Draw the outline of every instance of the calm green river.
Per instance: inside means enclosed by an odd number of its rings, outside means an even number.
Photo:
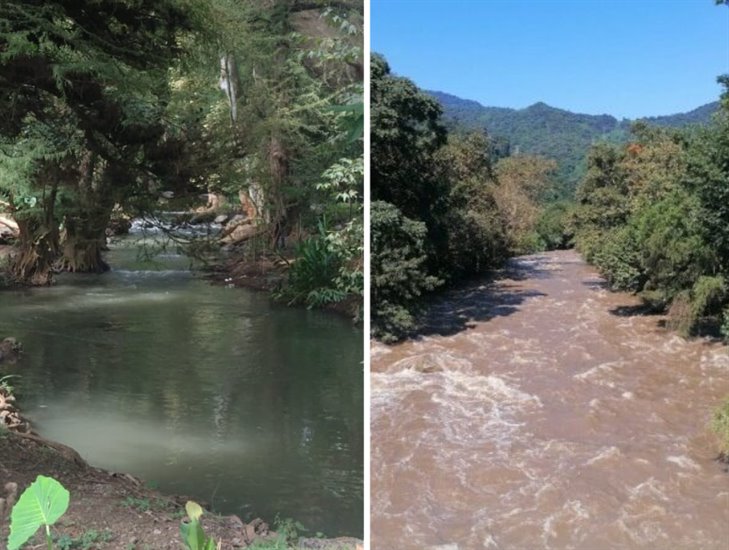
[[[139,261],[134,247],[120,246],[107,255],[113,271],[102,276],[65,275],[51,288],[0,292],[0,338],[13,335],[24,344],[25,354],[17,365],[4,368],[22,375],[14,383],[21,407],[42,435],[75,448],[92,465],[136,475],[167,493],[182,494],[207,502],[216,512],[237,514],[247,520],[259,516],[270,522],[277,516],[299,520],[312,532],[322,531],[328,535],[363,535],[363,331],[337,315],[273,305],[265,293],[215,286],[192,276],[183,257],[163,254],[151,262]]]

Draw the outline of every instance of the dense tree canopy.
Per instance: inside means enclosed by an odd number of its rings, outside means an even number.
[[[729,301],[729,209],[729,106],[724,92],[721,109],[710,126],[680,131],[637,125],[633,128],[633,140],[626,146],[594,146],[590,154],[587,174],[577,193],[578,206],[573,216],[577,245],[603,272],[613,288],[638,292],[655,307],[669,309],[670,323],[684,333],[693,332],[707,316],[718,318]],[[729,81],[723,76],[720,81],[726,86]]]
[[[118,211],[131,216],[160,209],[161,194],[193,200],[202,192],[214,197],[213,206],[238,203],[249,224],[235,235],[244,259],[299,241],[305,246],[323,239],[336,267],[313,288],[300,289],[293,295],[305,297],[320,290],[317,302],[339,299],[353,291],[362,295],[362,2],[336,2],[193,0],[97,0],[67,1],[8,0],[0,5],[0,106],[5,114],[0,124],[0,207],[16,220],[20,231],[7,273],[18,283],[48,284],[55,270],[103,272],[106,268],[102,256],[111,215]]]
[[[371,232],[372,254],[372,314],[374,335],[391,340],[417,328],[418,305],[425,294],[441,286],[497,267],[512,253],[534,250],[542,245],[535,230],[540,216],[539,198],[550,188],[554,163],[538,157],[520,156],[504,157],[508,153],[483,132],[447,132],[442,124],[439,104],[407,79],[393,75],[385,59],[375,54],[372,59],[371,147],[373,200]]]

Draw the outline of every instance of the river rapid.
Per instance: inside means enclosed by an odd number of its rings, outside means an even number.
[[[73,447],[92,465],[137,476],[167,493],[186,495],[211,506],[215,512],[239,514],[245,521],[259,516],[272,524],[276,516],[296,519],[313,532],[321,531],[329,535],[363,535],[363,332],[342,316],[273,304],[266,293],[212,285],[190,272],[190,261],[173,247],[161,248],[160,231],[136,222],[131,236],[115,243],[106,257],[113,270],[103,275],[61,275],[54,287],[0,292],[0,338],[11,335],[23,343],[25,351],[19,362],[4,369],[21,376],[13,380],[20,406],[39,434]]]
[[[516,258],[498,281],[475,283],[449,293],[430,308],[428,328],[422,337],[393,347],[373,343],[371,384],[372,550],[409,549],[578,549],[595,550],[625,548],[726,550],[729,546],[729,473],[717,459],[717,441],[707,427],[713,411],[729,393],[729,355],[725,346],[705,339],[686,340],[661,327],[662,317],[636,314],[637,297],[607,291],[600,277],[572,250]]]

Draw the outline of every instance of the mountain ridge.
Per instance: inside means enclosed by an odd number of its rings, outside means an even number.
[[[663,127],[683,127],[688,125],[708,123],[720,105],[718,101],[709,103],[686,112],[654,117],[644,117],[636,119],[619,119],[609,114],[594,115],[578,113],[551,106],[541,101],[520,109],[485,106],[478,101],[462,98],[446,92],[424,90],[427,94],[436,99],[443,108],[444,123],[451,129],[479,130],[484,129],[494,138],[501,153],[524,153],[542,155],[555,159],[558,163],[559,195],[570,196],[584,173],[586,166],[586,154],[593,143],[600,141],[623,143],[629,140],[630,127],[636,120]]]

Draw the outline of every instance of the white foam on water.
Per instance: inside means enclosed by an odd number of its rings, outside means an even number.
[[[589,513],[580,500],[570,500],[563,505],[562,509],[551,515],[546,518],[543,523],[542,540],[546,548],[551,548],[550,539],[558,538],[557,526],[567,525],[572,534],[576,531],[576,525],[590,518]]]
[[[621,360],[618,360],[600,364],[580,373],[573,375],[574,380],[588,381],[603,386],[611,388],[616,388],[616,382],[610,379],[615,376],[619,368],[625,366],[625,361]]]
[[[709,368],[729,369],[729,352],[726,347],[721,347],[702,354],[700,361],[700,365],[702,369]]]
[[[701,471],[701,466],[693,460],[685,455],[679,456],[668,456],[666,459],[667,462],[673,463],[684,469],[696,471]]]
[[[400,360],[391,365],[388,369],[388,373],[399,372],[405,370],[410,370],[425,373],[462,371],[473,372],[473,363],[465,357],[447,352],[430,352],[408,357]]]
[[[647,480],[627,490],[631,501],[640,498],[648,498],[663,501],[668,501],[669,499],[665,493],[663,484],[654,478],[652,477]]]
[[[621,458],[623,455],[620,450],[620,449],[614,446],[611,446],[602,448],[600,452],[596,455],[588,460],[583,464],[588,465],[593,465],[593,464],[614,458]]]

